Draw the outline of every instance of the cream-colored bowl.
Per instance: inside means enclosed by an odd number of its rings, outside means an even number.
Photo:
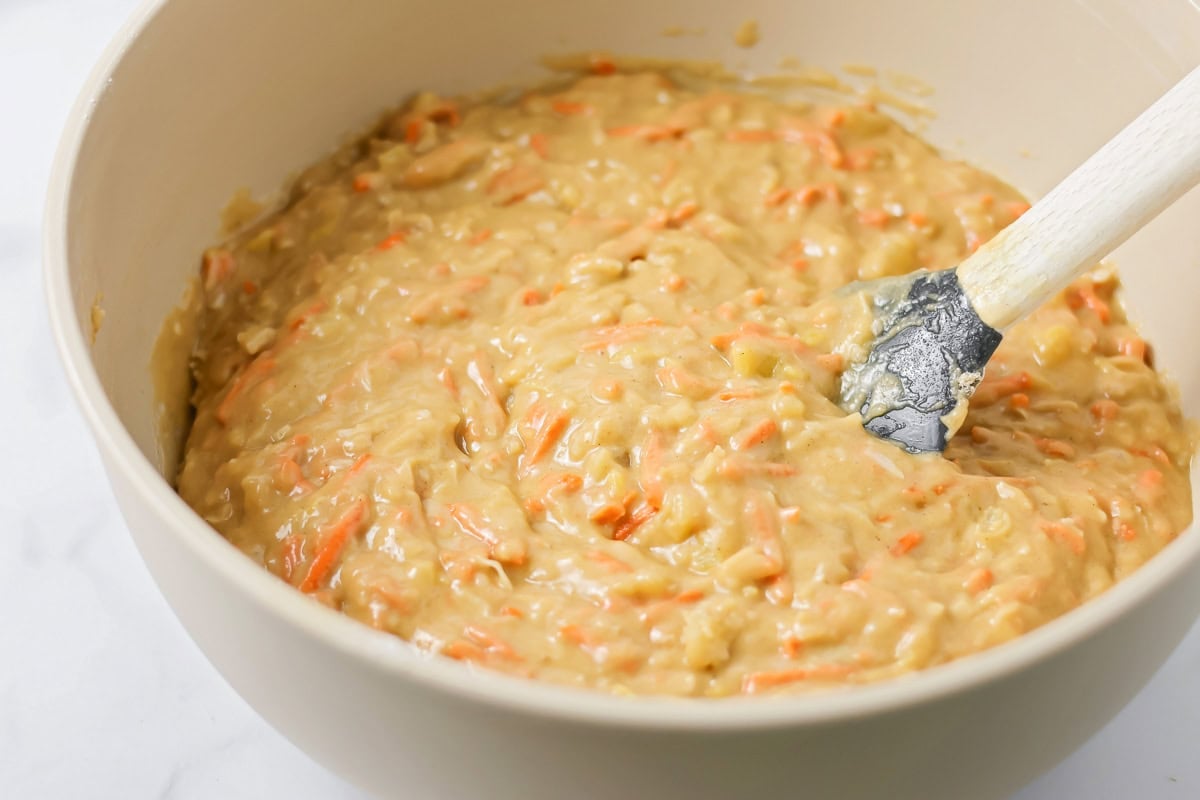
[[[50,191],[46,228],[46,273],[54,330],[74,390],[89,422],[131,532],[164,595],[215,667],[266,719],[321,763],[380,795],[420,798],[722,798],[799,796],[817,798],[989,798],[1006,796],[1076,748],[1137,693],[1181,638],[1200,610],[1200,532],[1192,528],[1130,579],[1083,608],[1007,646],[896,682],[816,696],[712,702],[609,698],[473,672],[347,620],[300,595],[235,551],[184,505],[165,480],[178,445],[157,438],[156,400],[148,364],[155,336],[215,232],[215,213],[239,185],[265,193],[414,88],[453,91],[536,77],[539,54],[599,48],[620,52],[714,58],[768,72],[786,55],[827,67],[862,61],[921,77],[937,89],[931,138],[1038,194],[1200,59],[1200,12],[1186,0],[1094,0],[1073,3],[832,0],[714,2],[411,0],[161,0],[145,4],[103,57],[67,126]],[[1193,193],[1120,252],[1130,303],[1180,387],[1190,415],[1200,415],[1199,315],[1200,197]],[[759,21],[763,41],[751,51],[735,48],[732,31],[751,16]],[[106,317],[94,344],[88,343],[93,303],[100,293]],[[670,25],[707,28],[707,34],[663,38]]]

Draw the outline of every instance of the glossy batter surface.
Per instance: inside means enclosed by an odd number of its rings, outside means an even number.
[[[869,312],[829,294],[852,280],[952,266],[1028,207],[1015,191],[981,171],[946,159],[873,108],[792,106],[748,93],[680,88],[658,73],[596,75],[504,105],[463,106],[427,94],[299,180],[287,208],[204,258],[204,308],[194,360],[196,417],[179,480],[179,493],[232,543],[301,592],[424,649],[522,676],[615,692],[719,696],[878,680],[994,646],[1068,611],[1137,568],[1190,522],[1189,441],[1177,407],[1113,299],[1114,279],[1083,281],[1008,335],[945,456],[912,456],[871,436],[835,405],[840,370],[870,333]]]

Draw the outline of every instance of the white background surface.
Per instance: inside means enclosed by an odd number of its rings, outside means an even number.
[[[220,798],[224,800],[359,798],[363,796],[322,769],[273,731],[227,687],[184,633],[149,578],[123,526],[85,427],[69,396],[48,333],[39,276],[40,220],[45,182],[60,126],[89,67],[137,0],[0,0],[0,798]],[[1119,717],[1069,760],[1018,795],[1017,800],[1159,800],[1200,797],[1200,628],[1196,628],[1154,681]]]

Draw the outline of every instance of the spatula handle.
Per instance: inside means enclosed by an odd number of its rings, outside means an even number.
[[[988,324],[1001,331],[1025,316],[1118,246],[1200,180],[1200,68],[1196,68],[1025,213],[958,267],[959,281],[979,316]]]

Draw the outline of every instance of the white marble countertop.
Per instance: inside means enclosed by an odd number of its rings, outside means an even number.
[[[53,148],[71,102],[89,67],[137,0],[0,0],[0,301],[0,512],[0,796],[19,799],[88,798],[359,798],[361,794],[307,758],[273,730],[228,687],[185,634],[152,583],[127,535],[85,427],[71,400],[49,338],[39,275],[40,212]],[[1196,628],[1152,683],[1112,723],[1072,757],[1018,795],[1018,799],[1160,800],[1200,797],[1200,628]]]

